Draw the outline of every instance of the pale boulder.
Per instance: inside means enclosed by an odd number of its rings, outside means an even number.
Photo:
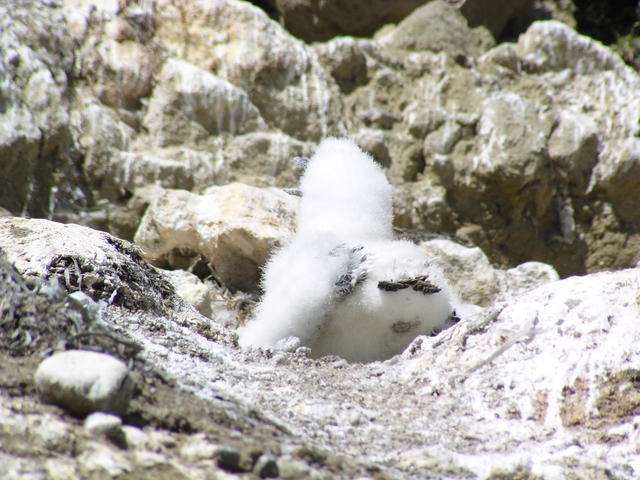
[[[450,240],[442,239],[435,239],[423,242],[419,244],[442,270],[446,278],[456,290],[464,302],[486,307],[491,305],[498,301],[503,301],[515,298],[539,286],[560,279],[553,266],[538,262],[527,262],[510,269],[504,270],[493,267],[484,252],[479,247],[468,247]]]
[[[164,266],[178,268],[184,266],[184,257],[204,257],[211,265],[215,276],[232,290],[255,290],[258,284],[260,267],[264,264],[273,248],[282,244],[293,232],[295,225],[295,213],[298,200],[277,188],[261,189],[237,183],[228,185],[211,187],[200,196],[183,190],[166,190],[153,201],[146,212],[133,241],[143,248],[147,257]]]
[[[96,411],[110,412],[121,415],[126,412],[132,393],[134,385],[126,365],[118,359],[109,355],[92,351],[70,350],[55,354],[42,362],[35,373],[35,381],[36,387],[43,401],[58,404],[77,416],[83,416]]]

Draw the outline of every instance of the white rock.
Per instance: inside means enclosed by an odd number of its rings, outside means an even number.
[[[526,293],[531,290],[544,284],[559,280],[559,276],[556,270],[550,265],[539,262],[526,262],[513,268],[506,270],[496,270],[501,294],[499,299],[504,300],[514,298]]]
[[[229,296],[224,294],[210,281],[202,281],[194,274],[184,270],[168,270],[164,272],[174,286],[177,294],[190,304],[194,306],[201,314],[214,320],[219,324],[229,327],[237,327],[238,321],[238,314],[233,308]]]
[[[79,476],[77,469],[77,463],[75,459],[62,457],[54,458],[46,459],[45,467],[48,477],[52,480],[61,480],[74,478],[78,478]]]
[[[104,435],[108,437],[113,437],[122,432],[122,420],[118,416],[102,412],[94,412],[86,417],[84,424],[84,428],[91,433],[98,435]]]
[[[193,306],[202,314],[210,317],[212,313],[212,303],[216,297],[216,293],[212,285],[204,283],[194,274],[184,270],[168,270],[164,273],[170,280],[176,289],[176,293]]]
[[[559,276],[555,269],[550,265],[539,262],[527,262],[507,270],[498,269],[493,267],[488,258],[479,247],[467,247],[446,239],[435,239],[423,242],[420,245],[442,270],[446,278],[457,290],[462,300],[475,305],[488,306],[496,302],[511,299],[545,283],[558,280]]]
[[[190,437],[188,441],[180,448],[180,455],[191,461],[195,461],[209,459],[213,459],[216,452],[219,447],[217,444],[209,441],[201,434],[197,434]]]
[[[127,446],[136,449],[150,449],[155,450],[159,448],[157,442],[151,438],[145,431],[139,428],[128,425],[124,425],[122,429],[125,441]]]
[[[70,350],[61,353],[57,353],[43,361],[36,370],[35,377],[36,387],[41,397],[45,402],[57,404],[67,409],[73,414],[81,416],[97,411],[113,412],[120,415],[126,412],[133,388],[133,382],[130,377],[126,365],[121,361],[109,355],[92,351]]]

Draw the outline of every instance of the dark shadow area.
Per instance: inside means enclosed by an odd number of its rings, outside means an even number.
[[[640,34],[640,7],[637,1],[629,0],[602,0],[598,1],[588,0],[574,0],[576,8],[575,14],[578,31],[583,34],[598,40],[608,45],[616,43],[619,38],[630,34],[635,35]]]

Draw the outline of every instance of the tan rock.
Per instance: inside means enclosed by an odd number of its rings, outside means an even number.
[[[202,256],[211,264],[215,276],[230,289],[253,290],[257,288],[260,268],[266,261],[271,250],[286,240],[293,233],[297,199],[277,189],[261,189],[237,183],[224,186],[208,188],[202,196],[181,190],[167,190],[150,205],[135,236],[135,242],[144,248],[146,256],[160,264],[178,268],[184,265],[184,257]]]
[[[183,270],[168,270],[164,272],[174,286],[177,294],[194,307],[203,315],[212,319],[218,324],[233,328],[238,327],[238,312],[233,310],[234,300],[220,290],[211,280],[202,281],[193,273]]]
[[[303,142],[279,132],[265,132],[259,131],[236,136],[225,146],[224,153],[226,171],[229,175],[229,180],[261,187],[277,186],[282,187],[293,187],[297,186],[301,168],[292,160],[296,157],[309,157],[316,148],[312,142]]]
[[[458,293],[463,301],[476,305],[485,306],[491,305],[500,296],[500,287],[496,273],[485,254],[477,247],[469,248],[447,240],[432,240],[421,243],[421,248],[426,251],[429,256],[433,258],[437,265],[441,268],[447,279]]]

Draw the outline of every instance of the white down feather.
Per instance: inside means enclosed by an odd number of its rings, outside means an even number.
[[[291,241],[275,253],[265,267],[262,283],[264,294],[254,317],[240,332],[240,346],[255,345],[270,346],[287,337],[294,336],[310,347],[313,356],[338,355],[350,361],[364,362],[385,359],[399,353],[418,335],[441,330],[452,323],[452,313],[459,302],[441,272],[429,259],[422,250],[411,242],[393,239],[392,218],[392,188],[380,167],[350,140],[330,138],[322,142],[307,166],[300,185],[302,196],[298,214],[298,229]],[[425,293],[410,286],[393,291],[393,285],[385,287],[385,282],[411,281],[417,278],[432,293]]]

